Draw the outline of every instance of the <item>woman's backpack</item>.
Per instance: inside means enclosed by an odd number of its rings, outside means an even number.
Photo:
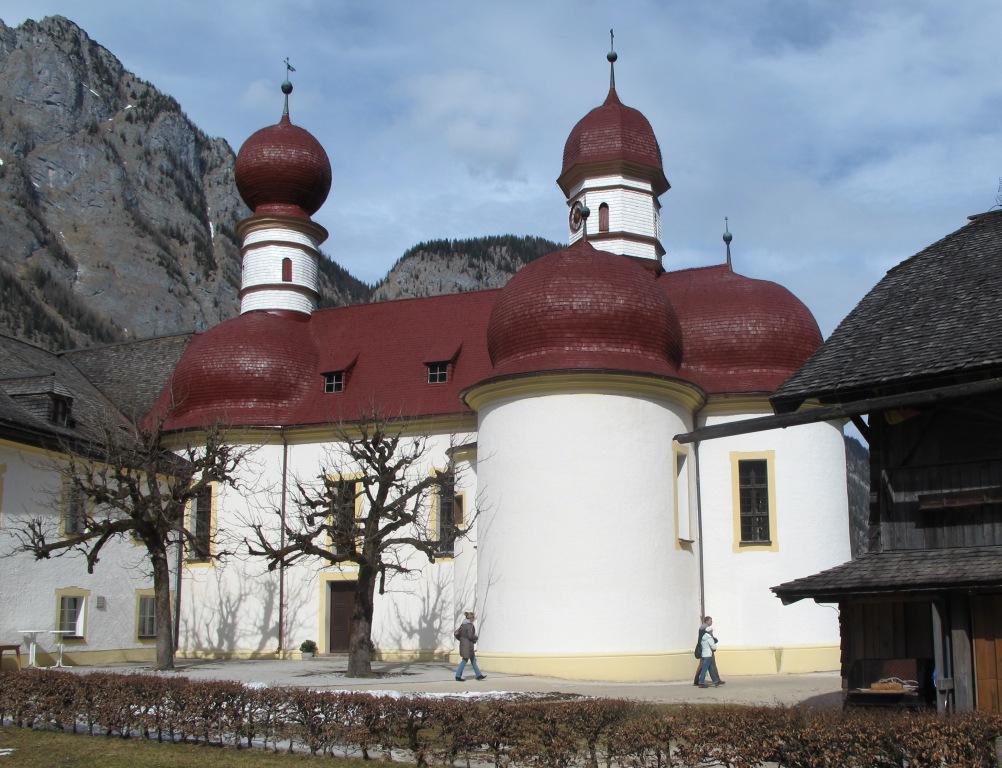
[[[702,638],[704,634],[705,630],[700,630],[697,641],[694,651],[694,657],[700,660],[701,656],[701,650]]]

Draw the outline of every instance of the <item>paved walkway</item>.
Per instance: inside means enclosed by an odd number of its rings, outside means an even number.
[[[347,690],[412,694],[452,694],[473,695],[504,692],[531,692],[562,693],[668,703],[726,703],[756,705],[800,705],[822,708],[841,707],[841,679],[837,673],[725,677],[726,684],[716,688],[700,689],[687,682],[658,682],[622,683],[575,681],[526,675],[494,674],[485,668],[486,680],[474,681],[468,668],[466,682],[455,682],[453,667],[442,663],[397,663],[377,662],[372,665],[378,676],[373,678],[346,678],[346,658],[333,656],[300,661],[284,660],[243,660],[209,661],[180,660],[175,673],[199,680],[231,680],[252,684],[305,686],[326,690]],[[152,672],[149,664],[122,664],[105,667],[74,667],[72,671]]]

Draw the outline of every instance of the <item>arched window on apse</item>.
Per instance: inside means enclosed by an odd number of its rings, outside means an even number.
[[[292,282],[292,262],[290,258],[287,257],[282,259],[282,282]]]
[[[609,232],[609,205],[603,202],[599,207],[599,232]]]

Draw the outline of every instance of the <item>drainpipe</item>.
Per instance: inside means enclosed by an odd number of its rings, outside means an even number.
[[[281,497],[280,504],[280,547],[284,549],[286,534],[286,508],[288,461],[288,439],[284,429],[280,431],[283,446],[282,465]],[[279,611],[278,624],[278,649],[280,656],[285,648],[284,624],[285,620],[285,565],[283,561],[279,569],[279,600],[278,607]]]
[[[182,579],[183,561],[183,537],[178,542],[176,546],[175,581],[174,612],[173,641],[175,655],[179,648],[180,619]]]
[[[698,549],[698,581],[699,585],[700,623],[706,614],[705,595],[704,541],[703,536],[703,525],[701,507],[701,478],[699,458],[700,441],[693,441],[692,446],[693,461],[696,480],[695,485],[695,498],[697,521]],[[694,426],[699,424],[699,418],[705,406],[705,402],[693,415]]]
[[[703,530],[701,508],[701,481],[699,459],[699,442],[693,442],[693,461],[696,478],[695,487],[695,500],[697,520],[698,550],[698,578],[699,588],[700,622],[706,614],[704,574],[704,559]]]

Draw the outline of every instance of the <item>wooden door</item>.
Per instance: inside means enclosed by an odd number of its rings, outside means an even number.
[[[330,597],[329,631],[330,653],[348,652],[350,620],[353,608],[354,582],[336,581],[330,583],[331,592]]]
[[[971,605],[975,671],[976,708],[981,711],[1002,712],[1002,687],[999,682],[1002,675],[1002,595],[972,596]]]

